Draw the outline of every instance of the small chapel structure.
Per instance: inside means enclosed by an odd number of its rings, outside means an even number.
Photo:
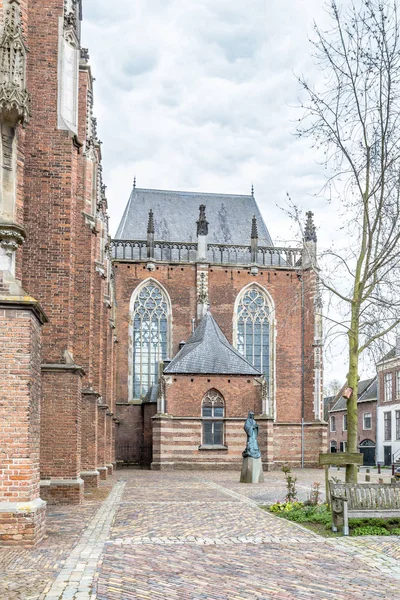
[[[287,461],[293,466],[316,466],[319,454],[326,446],[326,430],[322,410],[322,324],[316,260],[316,233],[312,215],[308,212],[303,245],[296,248],[274,246],[255,199],[253,189],[251,195],[226,195],[144,189],[136,188],[136,181],[112,246],[112,254],[117,302],[116,315],[118,341],[116,383],[116,411],[118,422],[116,455],[119,462],[157,469],[207,468],[240,469],[245,439],[243,424],[249,411],[254,411],[260,428],[259,440],[265,470],[272,469]]]

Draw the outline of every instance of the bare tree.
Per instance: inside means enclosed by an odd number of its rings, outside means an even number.
[[[334,326],[343,328],[348,338],[348,385],[354,390],[347,403],[348,423],[348,452],[357,452],[357,403],[360,355],[376,341],[388,335],[400,322],[399,282],[400,278],[400,64],[399,19],[396,0],[353,0],[342,7],[334,0],[330,0],[327,7],[330,19],[329,29],[325,30],[314,24],[313,54],[323,74],[322,82],[313,87],[304,77],[298,78],[307,98],[302,106],[306,110],[297,130],[300,136],[310,136],[314,141],[315,146],[324,152],[326,164],[332,176],[328,182],[330,192],[336,192],[341,203],[346,244],[344,249],[331,250],[325,258],[330,261],[332,277],[328,278],[321,277],[322,284],[340,301],[343,319],[332,320]],[[350,465],[346,471],[346,481],[357,482],[357,468]]]

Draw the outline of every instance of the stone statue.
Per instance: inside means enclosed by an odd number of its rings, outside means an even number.
[[[244,426],[244,429],[247,435],[247,441],[246,448],[242,454],[243,458],[250,458],[259,459],[261,455],[258,444],[258,432],[259,428],[254,418],[254,411],[249,411],[247,419]]]

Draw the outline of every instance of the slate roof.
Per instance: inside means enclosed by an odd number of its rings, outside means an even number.
[[[377,399],[377,377],[375,377],[365,380],[359,382],[358,387],[358,397],[357,402],[372,401]],[[347,400],[342,396],[340,396],[332,408],[329,412],[333,412],[342,411],[347,409]]]
[[[206,207],[206,216],[209,223],[208,243],[243,245],[250,245],[250,239],[253,214],[257,219],[259,242],[259,246],[273,246],[272,241],[254,197],[250,195],[235,195],[144,189],[135,187],[132,191],[123,216],[117,231],[115,238],[129,240],[146,240],[148,219],[150,208],[154,211],[155,231],[155,239],[159,241],[180,242],[197,242],[197,230],[196,223],[199,217],[199,206],[203,203]]]
[[[261,372],[252,366],[228,341],[209,311],[202,319],[194,332],[185,345],[178,353],[164,371],[165,374],[208,374],[261,376]]]

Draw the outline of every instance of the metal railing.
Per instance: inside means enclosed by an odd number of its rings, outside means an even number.
[[[302,267],[303,253],[303,248],[273,247],[267,247],[261,246],[257,248],[255,262],[252,255],[251,246],[222,244],[208,244],[207,259],[211,264],[222,265],[240,265],[244,266],[254,264],[260,267],[268,267],[288,269],[298,269]],[[156,261],[183,263],[195,263],[197,259],[197,243],[190,242],[186,243],[176,242],[155,241],[152,259]],[[111,241],[111,254],[113,260],[132,261],[141,261],[148,259],[148,248],[145,240],[122,240],[116,239]]]

